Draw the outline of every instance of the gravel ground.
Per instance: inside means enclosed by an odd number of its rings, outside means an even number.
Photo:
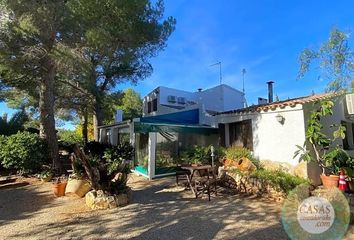
[[[56,198],[52,196],[50,183],[42,183],[35,181],[29,185],[11,188],[0,189],[0,239],[180,239],[187,239],[191,240],[202,239],[260,239],[264,240],[271,239],[288,239],[280,224],[280,204],[273,202],[237,195],[233,196],[221,194],[217,197],[213,197],[210,202],[205,199],[194,199],[190,193],[174,186],[174,178],[165,178],[149,182],[132,174],[129,183],[133,190],[133,203],[123,208],[99,211],[91,211],[84,205],[84,199]],[[346,239],[354,239],[354,228],[348,235]]]

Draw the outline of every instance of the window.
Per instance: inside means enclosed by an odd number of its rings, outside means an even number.
[[[152,111],[157,111],[157,98],[155,98],[154,100],[153,98],[152,105]]]
[[[250,120],[244,120],[246,121],[242,121],[229,124],[229,133],[230,145],[234,145],[246,148],[252,151],[253,151],[253,142],[252,125],[252,121]]]
[[[148,101],[148,113],[152,112],[157,111],[157,98],[153,99],[152,101]]]
[[[148,113],[152,112],[152,105],[151,101],[148,101]]]

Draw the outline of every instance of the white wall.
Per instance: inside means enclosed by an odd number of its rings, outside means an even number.
[[[244,102],[245,100],[242,92],[231,88],[226,85],[221,85],[223,86],[224,96],[224,111],[234,110],[236,109],[240,109],[244,107]]]
[[[257,113],[219,115],[217,118],[220,123],[229,123],[251,119],[252,123],[254,156],[261,160],[269,160],[288,163],[294,165],[298,164],[299,158],[293,159],[294,153],[297,150],[296,145],[302,146],[305,140],[305,132],[304,117],[301,104],[294,107],[288,107],[272,111]],[[276,120],[276,115],[281,114],[285,119],[283,125]]]
[[[242,108],[244,100],[243,93],[224,84],[199,92],[190,92],[164,87],[159,87],[155,89],[143,98],[143,116],[158,115],[165,114],[182,110],[186,108],[190,108],[191,106],[195,108],[196,104],[203,105],[204,110],[208,110],[218,112],[233,110]],[[148,109],[147,102],[157,97],[157,111],[155,112],[148,113]],[[168,96],[176,96],[176,102],[174,103],[168,102]],[[182,104],[178,103],[177,98],[182,97],[186,99],[186,104]]]
[[[205,90],[201,92],[196,92],[198,102],[204,105],[205,109],[208,110],[220,112],[231,110],[239,109],[243,107],[243,93],[226,85],[223,84],[218,86]]]

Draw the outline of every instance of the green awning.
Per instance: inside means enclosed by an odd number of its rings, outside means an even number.
[[[159,132],[171,132],[188,133],[209,134],[218,134],[219,132],[217,128],[207,127],[209,126],[193,125],[185,125],[167,124],[163,124],[134,122],[134,132],[137,133]]]

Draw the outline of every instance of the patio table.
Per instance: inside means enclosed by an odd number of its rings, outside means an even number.
[[[190,171],[190,174],[186,174],[187,181],[189,186],[191,190],[195,196],[197,198],[200,192],[198,188],[199,185],[199,188],[201,183],[205,187],[207,187],[209,199],[210,202],[210,180],[212,180],[215,185],[215,194],[216,192],[216,179],[214,171],[214,167],[210,165],[203,165],[201,166],[183,166],[181,167],[182,169]],[[196,172],[200,174],[198,175],[202,178],[203,172],[206,172],[206,179],[205,176],[203,182],[198,180],[194,180]],[[208,175],[212,172],[212,176]],[[205,190],[203,187],[202,192]]]

